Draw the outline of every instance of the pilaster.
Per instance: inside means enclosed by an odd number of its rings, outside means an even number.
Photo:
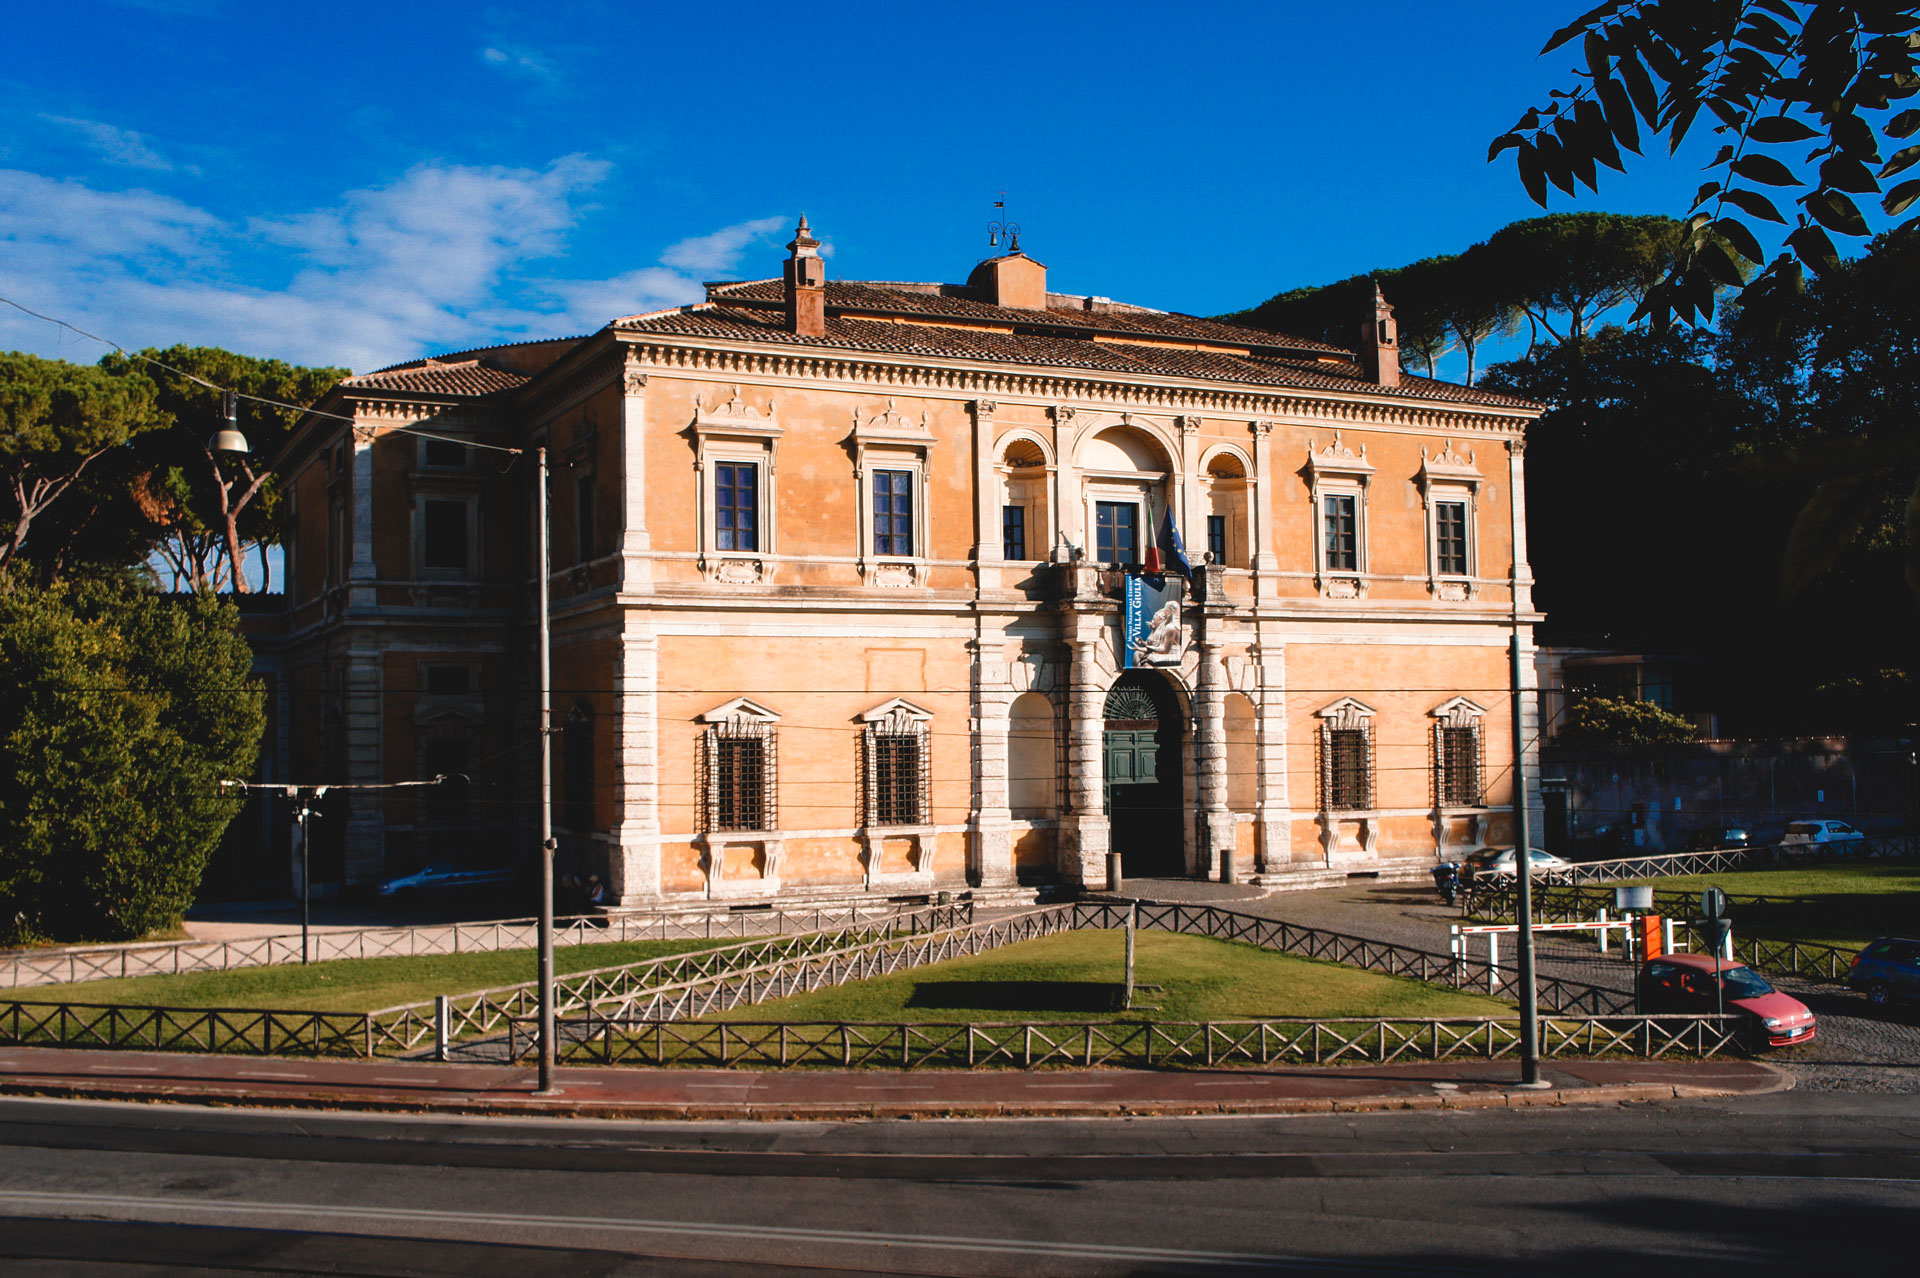
[[[1014,841],[1009,802],[1009,745],[1011,694],[1004,661],[1000,660],[996,645],[983,638],[970,642],[972,707],[970,725],[973,803],[970,819],[971,877],[976,887],[993,888],[1012,886],[1016,880],[1013,851]]]
[[[994,466],[994,430],[996,403],[990,400],[974,400],[969,403],[973,421],[973,448],[976,534],[973,553],[976,564],[982,566],[989,561],[998,561],[1004,558],[1000,521],[995,499],[999,489]]]
[[[350,517],[351,555],[348,576],[350,606],[371,608],[377,604],[374,583],[378,575],[374,552],[374,471],[373,456],[375,429],[356,425],[351,432],[352,448],[351,513]]]
[[[380,784],[387,781],[384,757],[384,684],[380,645],[376,635],[360,632],[349,638],[343,681],[344,702],[343,711],[347,782],[356,785]],[[351,793],[344,842],[344,880],[350,886],[376,883],[386,876],[385,838],[387,822],[386,795],[379,791]]]
[[[620,589],[624,592],[644,591],[651,579],[650,537],[647,525],[646,403],[645,398],[648,378],[636,352],[629,350],[624,354],[620,416],[620,446],[622,451],[621,488],[622,519],[619,545],[622,557]]]
[[[624,616],[613,686],[616,706],[613,775],[614,806],[609,863],[609,889],[622,906],[632,906],[656,901],[661,893],[660,832],[658,801],[658,641],[640,613],[628,612]]]
[[[1222,600],[1221,568],[1209,565],[1196,571],[1200,597],[1194,703],[1193,707],[1200,863],[1195,870],[1209,879],[1232,883],[1236,877],[1233,857],[1235,834],[1233,815],[1228,806],[1227,750],[1224,723],[1224,674],[1219,630],[1228,610]]]
[[[1054,482],[1052,495],[1053,513],[1060,540],[1084,553],[1087,547],[1086,512],[1075,456],[1074,408],[1068,406],[1057,406],[1050,410],[1053,424],[1055,466],[1053,473]],[[1058,553],[1060,547],[1055,545],[1049,557],[1059,559],[1067,557]]]

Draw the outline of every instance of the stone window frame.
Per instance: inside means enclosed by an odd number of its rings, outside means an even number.
[[[480,497],[479,493],[429,489],[413,494],[411,515],[412,563],[415,579],[421,581],[475,581],[482,575]],[[464,506],[464,527],[465,549],[464,563],[458,567],[429,566],[426,560],[427,548],[426,541],[427,505],[434,502]]]
[[[697,554],[699,568],[709,582],[753,583],[770,579],[779,544],[777,489],[778,443],[786,432],[777,422],[771,402],[762,414],[746,404],[736,387],[727,401],[709,407],[700,396],[695,399],[695,417],[690,429],[695,444]],[[716,476],[719,462],[746,463],[756,465],[756,550],[720,549],[717,522]]]
[[[931,825],[931,711],[898,697],[861,714],[859,762],[861,782],[860,826],[870,829],[918,828]],[[911,811],[903,820],[888,800],[898,798],[885,793],[880,744],[886,739],[908,740],[913,743]]]
[[[1348,598],[1364,596],[1370,569],[1369,534],[1369,494],[1375,469],[1367,458],[1366,444],[1357,451],[1347,448],[1337,431],[1331,443],[1323,450],[1309,449],[1307,468],[1312,507],[1315,583],[1323,597]],[[1331,495],[1350,496],[1354,499],[1355,562],[1353,568],[1331,568],[1328,563],[1329,548],[1326,539],[1324,498]]]
[[[993,470],[1003,521],[1005,508],[1016,507],[1022,511],[1025,537],[1024,554],[1017,557],[1008,555],[1003,532],[1000,544],[1001,562],[1032,563],[1047,559],[1055,540],[1055,517],[1053,495],[1057,472],[1051,445],[1036,432],[1026,428],[1015,428],[1000,436],[995,442]],[[1039,454],[1038,463],[1016,464],[1008,458],[1016,445],[1029,446]]]
[[[1431,456],[1422,448],[1422,464],[1418,479],[1425,508],[1428,591],[1437,597],[1458,600],[1472,599],[1479,576],[1480,540],[1478,530],[1479,490],[1483,480],[1471,451],[1464,456],[1455,453],[1450,441],[1441,453]],[[1458,503],[1465,505],[1466,569],[1465,573],[1442,573],[1439,558],[1438,510],[1441,504]]]
[[[703,836],[769,832],[778,829],[778,713],[741,696],[698,717],[705,726],[701,734],[699,792],[700,796],[700,831]],[[726,797],[720,791],[721,771],[730,755],[721,747],[728,741],[753,740],[761,744],[758,806],[762,821],[754,826],[723,820]]]
[[[1485,772],[1485,748],[1484,723],[1487,709],[1464,697],[1456,697],[1428,711],[1433,722],[1430,739],[1434,807],[1441,811],[1485,808],[1484,776]],[[1472,748],[1471,775],[1465,788],[1456,790],[1448,761],[1447,734],[1452,731],[1467,731],[1471,733]],[[1458,795],[1471,791],[1471,798],[1463,802]]]
[[[1323,814],[1367,814],[1377,810],[1377,785],[1374,731],[1375,710],[1354,698],[1345,697],[1318,711],[1317,808]],[[1340,765],[1335,746],[1352,739],[1335,734],[1358,732],[1361,751],[1358,802],[1335,802],[1344,797],[1337,792],[1341,784]]]
[[[1201,455],[1195,476],[1201,510],[1195,524],[1206,553],[1212,553],[1210,530],[1212,518],[1224,519],[1224,553],[1213,561],[1220,566],[1250,569],[1254,555],[1254,509],[1259,490],[1254,460],[1245,450],[1231,443],[1215,443]],[[1212,468],[1220,457],[1230,457],[1239,467],[1240,475],[1217,475]],[[1238,495],[1238,502],[1229,502],[1226,509],[1216,509],[1215,491]]]
[[[853,453],[856,494],[856,539],[858,568],[864,585],[921,587],[927,584],[933,530],[928,492],[928,476],[934,444],[929,411],[923,408],[917,420],[901,413],[894,398],[888,398],[884,409],[865,417],[857,407],[853,412],[854,427],[848,439]],[[878,553],[874,525],[874,471],[908,471],[911,504],[911,551],[906,555]]]

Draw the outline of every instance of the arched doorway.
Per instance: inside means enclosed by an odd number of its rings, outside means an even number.
[[[1182,769],[1184,722],[1178,699],[1165,676],[1153,670],[1126,670],[1109,691],[1105,704],[1105,783],[1112,850],[1121,854],[1123,873],[1128,877],[1163,877],[1185,875],[1185,811]]]

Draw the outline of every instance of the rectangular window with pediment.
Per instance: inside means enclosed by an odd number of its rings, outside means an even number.
[[[869,723],[862,737],[865,800],[863,818],[865,826],[927,824],[930,785],[928,721],[891,716],[884,720]]]
[[[1336,492],[1321,494],[1322,566],[1326,572],[1356,572],[1360,570],[1359,527],[1359,494],[1355,492]]]
[[[872,474],[873,551],[876,555],[905,557],[914,555],[914,500],[915,476],[912,470],[877,469]]]
[[[1438,725],[1435,735],[1435,766],[1437,799],[1441,807],[1476,807],[1482,804],[1479,727],[1476,723],[1468,726]]]
[[[760,549],[759,528],[760,467],[757,463],[720,461],[715,464],[714,493],[714,510],[716,545],[719,550],[756,552]]]
[[[707,832],[768,830],[775,827],[776,733],[772,724],[740,720],[727,720],[709,725],[704,735],[705,774],[703,780],[704,825]]]

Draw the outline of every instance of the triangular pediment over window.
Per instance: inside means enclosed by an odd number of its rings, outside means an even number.
[[[780,717],[778,713],[745,697],[739,697],[700,715],[699,722],[716,723],[742,720],[769,724],[778,722]]]
[[[1328,727],[1335,730],[1365,728],[1376,712],[1370,707],[1354,698],[1348,697],[1339,700],[1317,711],[1316,715]]]
[[[1431,716],[1452,727],[1470,727],[1488,713],[1485,708],[1464,697],[1456,697],[1429,711]]]
[[[871,724],[892,725],[916,724],[930,721],[933,716],[931,712],[903,698],[895,698],[863,712],[857,716],[862,722]]]

